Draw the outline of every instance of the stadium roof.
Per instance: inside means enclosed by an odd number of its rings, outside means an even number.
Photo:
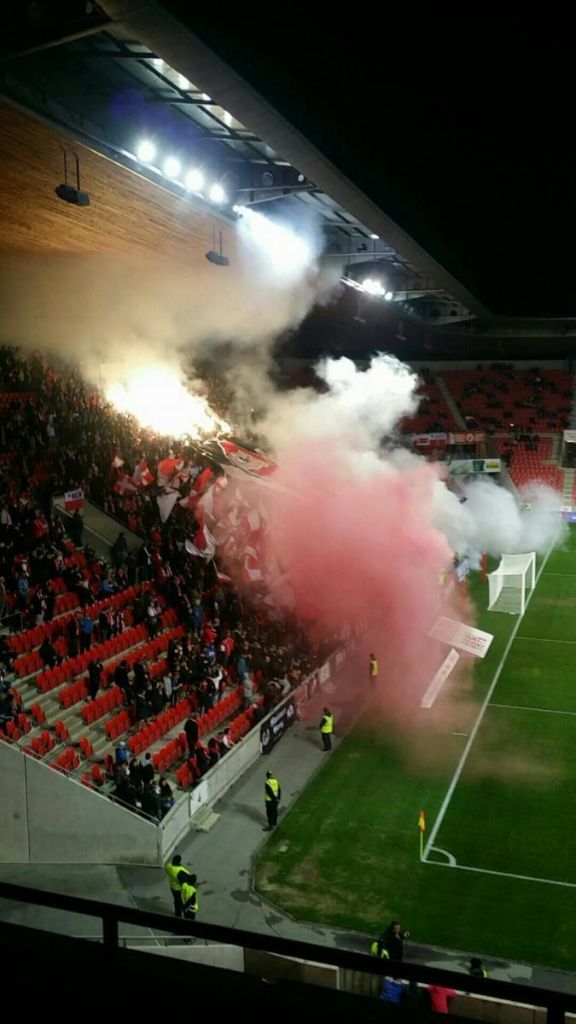
[[[536,55],[535,40],[522,36],[523,60],[514,51],[513,22],[475,23],[473,42],[454,47],[454,28],[420,19],[408,32],[404,17],[387,12],[385,39],[348,17],[336,28],[272,17],[247,19],[243,11],[217,19],[189,12],[189,4],[175,0],[103,0],[84,15],[84,4],[64,1],[32,5],[59,13],[39,27],[15,18],[2,43],[9,54],[21,53],[0,64],[0,90],[7,96],[133,167],[138,138],[153,136],[163,159],[173,153],[189,166],[201,166],[211,181],[221,182],[231,202],[217,214],[229,218],[233,201],[270,210],[280,207],[296,219],[310,209],[323,222],[328,257],[344,264],[344,275],[350,282],[383,272],[398,311],[430,326],[451,325],[544,333],[570,330],[576,304],[566,243],[576,225],[576,205],[563,185],[567,162],[556,149],[555,175],[542,176],[551,154],[541,152],[565,112],[561,94],[545,113],[551,124],[543,127],[546,64],[537,80],[542,102],[534,106],[535,79],[524,65]],[[174,191],[182,187],[149,167],[137,167]]]

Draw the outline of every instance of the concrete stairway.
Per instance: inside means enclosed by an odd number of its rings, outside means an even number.
[[[575,469],[564,469],[564,481],[562,495],[563,506],[572,506],[573,502],[574,479],[575,473]]]
[[[444,378],[438,373],[434,373],[433,376],[436,383],[445,400],[447,405],[451,412],[455,422],[460,430],[467,430],[467,425],[452,395]]]

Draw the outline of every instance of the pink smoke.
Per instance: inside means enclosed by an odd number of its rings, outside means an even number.
[[[435,468],[423,462],[400,473],[380,463],[364,471],[363,458],[335,446],[315,441],[282,450],[274,480],[282,489],[282,493],[268,493],[265,498],[268,531],[267,546],[290,581],[297,613],[309,621],[319,639],[329,638],[347,624],[373,635],[389,694],[400,689],[415,694],[428,684],[438,665],[439,648],[429,640],[427,633],[439,614],[451,614],[438,576],[451,562],[451,553],[445,538],[430,525]]]

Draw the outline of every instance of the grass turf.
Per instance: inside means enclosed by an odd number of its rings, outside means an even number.
[[[576,690],[572,662],[576,654],[576,630],[576,533],[572,531],[565,548],[551,554],[506,660],[434,843],[477,871],[459,870],[435,862],[419,863],[417,821],[419,808],[425,808],[430,828],[435,821],[468,738],[452,733],[471,730],[518,619],[485,611],[487,592],[477,577],[470,586],[478,607],[477,625],[495,634],[488,656],[475,664],[472,689],[453,692],[450,707],[458,709],[458,719],[418,712],[410,729],[375,730],[367,715],[336,750],[285,818],[256,861],[256,886],[262,894],[298,918],[374,933],[396,915],[410,928],[415,940],[484,954],[573,969],[576,946],[576,888],[511,876],[520,875],[576,884]]]

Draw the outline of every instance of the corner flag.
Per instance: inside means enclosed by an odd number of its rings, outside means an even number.
[[[420,859],[422,862],[423,858],[424,833],[426,830],[426,822],[424,810],[420,810],[418,821],[418,827],[420,835]]]

